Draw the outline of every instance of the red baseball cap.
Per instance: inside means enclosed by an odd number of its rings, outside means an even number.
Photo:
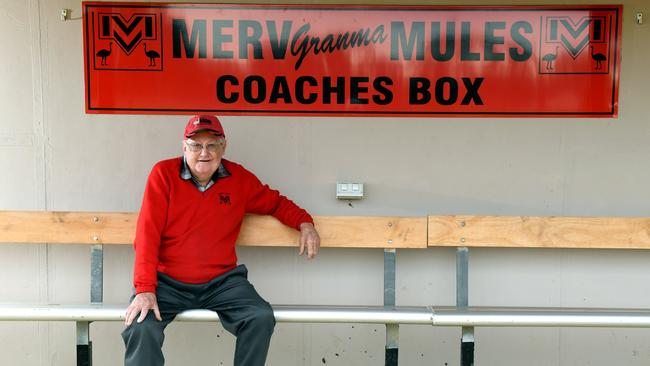
[[[184,134],[185,138],[189,138],[196,134],[200,132],[210,132],[218,136],[225,136],[223,128],[219,120],[216,116],[208,115],[198,115],[190,118],[185,128]]]

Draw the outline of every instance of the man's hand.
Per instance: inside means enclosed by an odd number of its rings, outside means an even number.
[[[301,223],[300,228],[299,255],[303,255],[306,248],[307,257],[310,259],[314,258],[318,252],[320,245],[320,238],[317,232],[312,223]]]
[[[131,303],[126,310],[125,323],[126,326],[130,326],[135,318],[139,313],[140,315],[137,321],[139,323],[143,321],[146,317],[149,310],[152,310],[157,320],[162,321],[161,315],[158,307],[157,300],[155,293],[151,292],[143,292],[138,294],[137,294]]]

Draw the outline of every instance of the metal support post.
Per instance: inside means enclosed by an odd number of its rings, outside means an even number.
[[[77,321],[76,324],[77,346],[77,366],[92,366],[92,344],[89,338],[89,328],[90,322],[82,321]]]
[[[395,283],[396,261],[396,249],[384,249],[384,307],[395,307]],[[386,324],[386,335],[385,358],[385,366],[398,366],[399,335],[399,324]]]
[[[97,244],[91,246],[91,287],[90,291],[91,303],[103,303],[103,244]]]
[[[469,259],[469,251],[467,247],[459,247],[457,250],[456,277],[456,302],[458,308],[467,308],[469,302],[468,293],[469,273],[468,275]],[[474,327],[462,327],[460,365],[463,366],[474,366]]]
[[[458,247],[457,250],[456,273],[456,303],[457,307],[462,308],[467,308],[469,303],[468,298],[468,247]]]

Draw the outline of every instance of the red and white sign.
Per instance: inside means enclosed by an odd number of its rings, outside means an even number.
[[[254,5],[84,2],[84,37],[86,113],[183,114],[205,112],[227,115],[381,116],[522,117],[616,117],[618,112],[622,5],[472,7],[426,6]]]

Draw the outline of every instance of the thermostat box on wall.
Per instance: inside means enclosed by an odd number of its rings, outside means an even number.
[[[364,194],[363,183],[349,182],[337,182],[336,195],[337,199],[343,199],[347,200],[354,199],[362,199]]]

